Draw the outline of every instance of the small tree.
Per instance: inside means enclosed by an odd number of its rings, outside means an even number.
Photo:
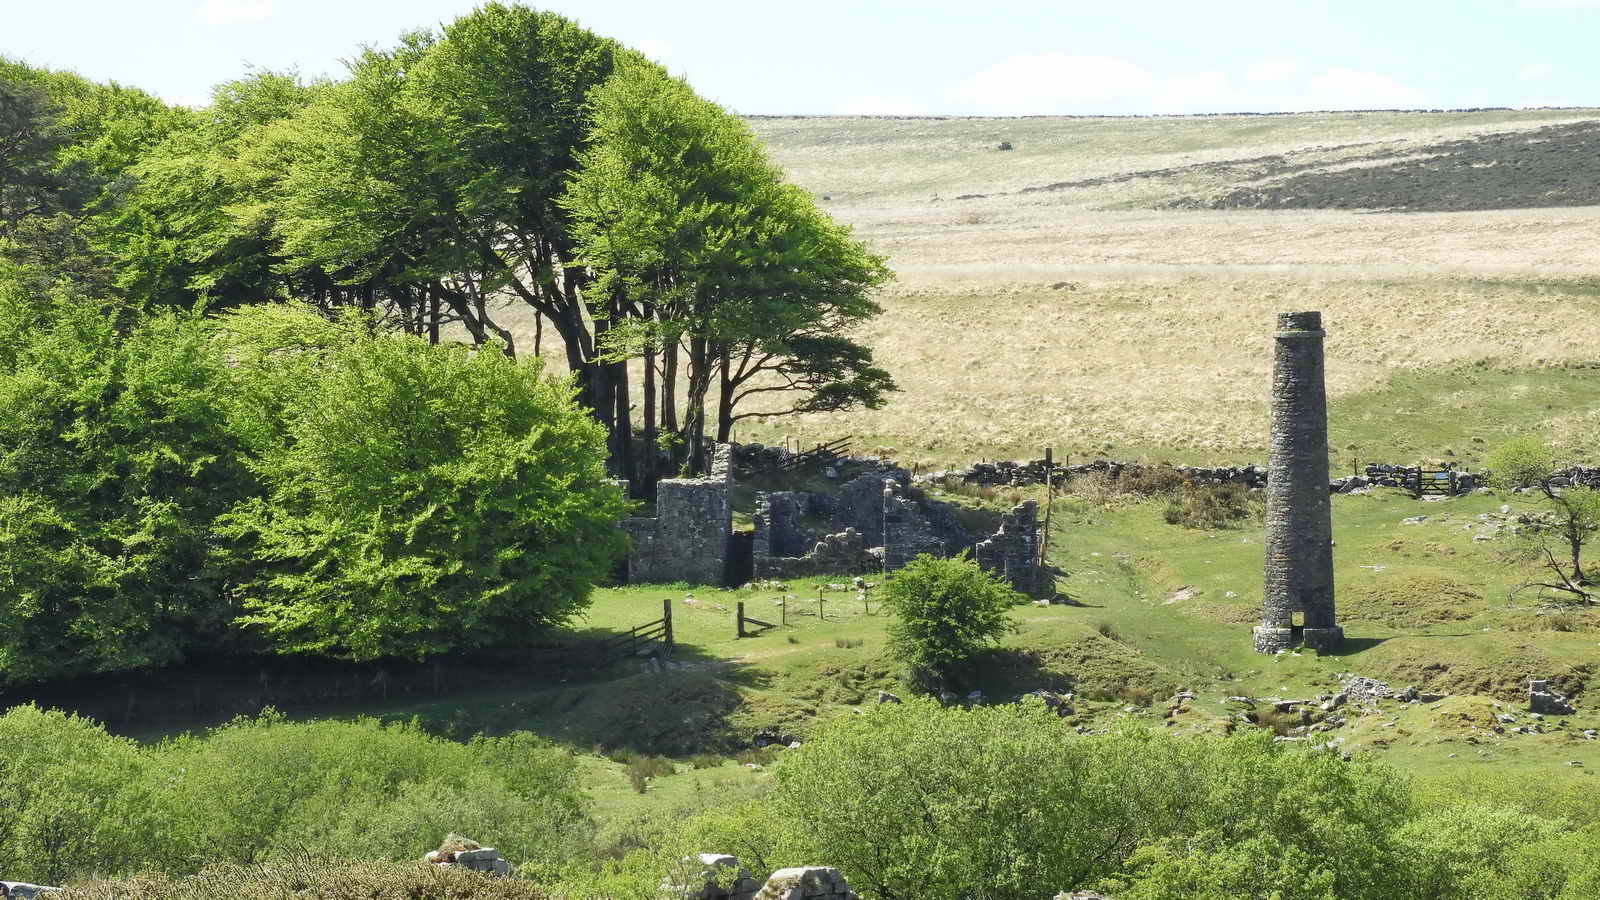
[[[906,681],[918,692],[933,693],[957,682],[964,673],[972,656],[986,644],[994,643],[1014,628],[1007,616],[1009,608],[1024,598],[999,578],[983,570],[967,556],[943,560],[923,553],[887,580],[883,600],[896,619],[889,627],[889,650],[906,669]]]
[[[1492,473],[1492,483],[1500,489],[1534,488],[1554,513],[1554,523],[1534,522],[1525,533],[1527,554],[1541,561],[1542,567],[1554,576],[1551,581],[1530,581],[1526,586],[1547,588],[1571,595],[1588,603],[1594,602],[1587,588],[1593,582],[1582,568],[1581,551],[1600,528],[1600,493],[1583,485],[1556,486],[1553,482],[1554,458],[1550,446],[1536,438],[1524,436],[1510,440],[1490,454],[1485,463]],[[1561,562],[1551,544],[1563,548],[1570,561]]]

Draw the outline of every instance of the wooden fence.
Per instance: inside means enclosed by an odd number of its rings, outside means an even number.
[[[753,637],[768,629],[778,627],[774,624],[746,616],[745,605],[743,601],[737,602],[737,638]],[[746,628],[747,624],[759,626],[753,630]]]
[[[666,597],[663,601],[663,618],[634,627],[628,631],[607,639],[599,646],[598,663],[602,667],[627,656],[636,654],[643,646],[657,642],[661,643],[669,653],[674,644],[671,599]]]
[[[798,453],[788,458],[779,467],[784,470],[788,470],[812,463],[826,464],[833,461],[848,452],[852,436],[847,436],[825,443],[821,443],[812,449]]]

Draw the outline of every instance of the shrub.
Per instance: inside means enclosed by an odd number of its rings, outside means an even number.
[[[670,760],[656,756],[637,756],[629,763],[628,772],[630,783],[635,791],[641,794],[646,792],[649,779],[675,773],[675,767]]]
[[[135,823],[140,807],[125,786],[137,779],[143,762],[133,742],[109,735],[96,722],[55,711],[42,711],[32,705],[15,707],[0,717],[0,870],[9,879],[58,884],[74,873],[118,871],[132,864]]]
[[[916,699],[838,721],[778,763],[775,788],[769,799],[737,814],[748,851],[770,868],[826,858],[859,890],[881,896],[1021,898],[1039,896],[1041,884],[1053,892],[1116,883],[1119,897],[1131,886],[1160,875],[1160,860],[1182,857],[1183,849],[1216,856],[1267,835],[1276,866],[1243,866],[1217,877],[1238,896],[1307,896],[1291,887],[1306,882],[1327,888],[1314,896],[1373,898],[1397,896],[1392,878],[1400,856],[1392,835],[1410,814],[1404,783],[1388,768],[1285,747],[1260,732],[1236,738],[1175,740],[1142,729],[1088,737],[1072,737],[1040,703],[963,709]],[[1192,896],[1182,891],[1138,896]]]
[[[167,900],[277,900],[288,896],[313,900],[407,900],[424,897],[448,897],[454,900],[543,900],[550,895],[526,880],[486,878],[477,873],[413,862],[370,862],[316,855],[301,855],[257,865],[216,864],[190,877],[143,875],[121,881],[93,881],[75,885],[54,896],[64,900],[119,900],[130,897],[158,897]]]
[[[155,748],[143,792],[151,798],[151,823],[142,840],[145,858],[167,872],[191,872],[213,861],[251,862],[311,848],[366,858],[410,859],[431,847],[449,830],[489,839],[513,862],[545,859],[571,849],[587,825],[571,757],[527,733],[460,744],[428,736],[410,725],[382,725],[372,720],[289,722],[272,713],[258,718],[237,720],[204,736],[174,739]]]
[[[217,594],[209,529],[215,516],[254,488],[214,403],[221,379],[198,316],[154,316],[123,337],[91,299],[67,294],[39,296],[0,282],[0,468],[0,684],[165,664],[179,659],[197,643],[217,641],[231,615]]]
[[[956,685],[966,674],[971,656],[987,644],[994,644],[1014,627],[1008,616],[1009,608],[1024,599],[998,577],[983,570],[967,556],[943,559],[924,554],[915,558],[885,581],[880,599],[894,617],[888,628],[889,653],[904,667],[908,684],[915,691],[930,693]]]
[[[235,588],[249,614],[239,621],[265,631],[280,650],[369,659],[392,655],[415,658],[456,648],[524,640],[583,609],[595,582],[609,574],[625,543],[616,523],[628,504],[603,471],[604,431],[575,403],[570,385],[543,377],[537,361],[516,362],[494,352],[476,353],[397,335],[373,337],[362,319],[329,322],[307,307],[263,306],[233,313],[220,326],[221,347],[232,361],[228,424],[244,445],[250,467],[268,490],[224,514],[218,531],[232,541]]]
[[[1244,520],[1261,516],[1264,512],[1264,502],[1241,485],[1231,483],[1216,485],[1185,485],[1174,498],[1168,501],[1164,511],[1164,519],[1167,523],[1191,528],[1212,529],[1228,527]]]

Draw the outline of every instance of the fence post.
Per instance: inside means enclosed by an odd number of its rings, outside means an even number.
[[[671,598],[663,598],[664,644],[669,648],[674,647],[674,635],[673,631]]]
[[[1050,532],[1051,512],[1053,501],[1053,449],[1047,445],[1044,449],[1045,471],[1046,503],[1043,532],[1039,545],[1038,560],[1040,566],[1045,565]]]
[[[737,613],[737,629],[736,638],[743,638],[746,636],[744,627],[745,615],[745,606],[743,600],[736,603]]]

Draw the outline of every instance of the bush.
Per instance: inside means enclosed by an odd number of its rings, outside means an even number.
[[[1190,528],[1211,529],[1224,528],[1264,514],[1264,502],[1242,486],[1232,483],[1216,485],[1184,485],[1165,507],[1164,519],[1167,523]]]
[[[880,599],[894,617],[888,628],[889,653],[905,668],[907,682],[914,691],[932,693],[958,684],[967,673],[970,658],[984,646],[996,642],[1014,627],[1008,616],[1010,607],[1025,599],[998,577],[986,572],[968,557],[942,559],[924,554],[915,558],[885,581]]]
[[[158,897],[167,900],[278,900],[287,896],[309,900],[413,900],[425,897],[447,897],[456,900],[543,900],[550,895],[530,882],[518,879],[493,879],[462,869],[451,869],[415,862],[369,862],[318,855],[302,855],[258,865],[221,864],[210,866],[191,877],[143,875],[122,881],[96,881],[75,885],[55,897],[64,900],[119,900],[130,897]]]
[[[145,857],[166,872],[193,872],[209,861],[250,862],[311,849],[359,858],[412,859],[434,846],[442,834],[455,830],[491,841],[512,862],[544,861],[572,850],[586,831],[584,806],[569,755],[526,733],[459,744],[431,737],[408,725],[382,725],[372,720],[295,722],[270,714],[254,719],[241,719],[201,737],[178,738],[154,748],[144,791],[152,806],[151,826],[143,836]]]
[[[646,792],[649,779],[675,773],[675,767],[670,760],[655,756],[637,756],[632,759],[628,766],[630,784],[636,792],[642,794]]]
[[[0,819],[0,871],[9,879],[58,884],[75,873],[121,871],[134,862],[135,820],[140,806],[126,787],[137,779],[142,763],[138,748],[130,741],[107,734],[96,722],[55,711],[42,711],[32,706],[19,706],[0,716]]]
[[[262,629],[281,651],[322,653],[356,659],[396,656],[416,658],[457,648],[517,642],[565,621],[586,605],[594,583],[611,572],[626,543],[616,524],[628,504],[603,471],[604,431],[575,403],[570,385],[542,377],[537,361],[516,362],[496,353],[433,345],[409,336],[372,336],[359,318],[330,323],[308,307],[263,306],[232,314],[221,324],[221,348],[235,363],[228,398],[228,424],[245,446],[250,469],[269,489],[223,515],[218,531],[232,540],[235,588],[249,614],[239,621]]]
[[[1334,754],[1286,748],[1260,732],[1233,738],[1176,740],[1143,729],[1077,738],[1042,703],[962,709],[915,699],[838,721],[778,763],[773,794],[753,807],[696,824],[709,836],[744,834],[739,852],[770,868],[824,859],[840,868],[857,891],[878,896],[1021,898],[1106,884],[1119,896],[1192,896],[1184,892],[1128,894],[1132,887],[1156,878],[1177,881],[1162,865],[1183,860],[1186,851],[1239,864],[1208,878],[1237,893],[1194,896],[1308,896],[1300,884],[1327,888],[1311,896],[1383,898],[1398,896],[1393,878],[1402,855],[1392,836],[1410,815],[1406,786],[1392,770],[1379,764],[1347,763]],[[1264,837],[1271,860],[1232,850]]]

